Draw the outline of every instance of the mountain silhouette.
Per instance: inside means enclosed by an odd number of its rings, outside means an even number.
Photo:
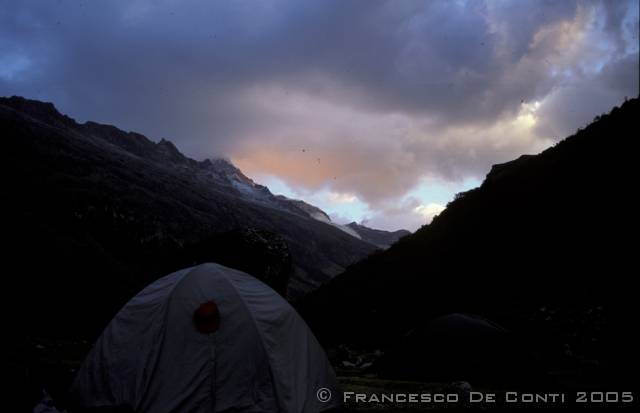
[[[65,329],[77,336],[79,330],[89,330],[95,335],[127,299],[152,280],[173,270],[204,261],[214,261],[247,271],[269,283],[291,300],[316,287],[378,248],[314,218],[309,213],[318,209],[302,202],[274,195],[265,187],[255,183],[226,159],[196,161],[185,156],[168,140],[163,139],[156,143],[139,134],[92,122],[80,124],[57,111],[53,104],[16,97],[0,98],[0,129],[2,133],[3,197],[5,252],[12,300],[31,297],[18,324],[22,328],[37,320],[43,330]]]

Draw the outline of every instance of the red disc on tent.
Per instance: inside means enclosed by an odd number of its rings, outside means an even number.
[[[193,319],[195,327],[200,333],[207,334],[212,333],[218,330],[220,326],[220,314],[217,305],[212,300],[202,304],[194,311]]]

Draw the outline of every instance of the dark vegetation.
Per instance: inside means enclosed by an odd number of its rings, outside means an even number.
[[[521,157],[511,162],[494,166],[480,187],[459,195],[431,224],[404,238],[385,251],[377,253],[354,265],[303,300],[300,310],[321,341],[328,346],[347,343],[365,348],[381,348],[401,360],[386,371],[400,377],[411,376],[412,365],[438,356],[429,352],[429,341],[422,332],[433,318],[452,313],[478,314],[502,325],[509,333],[509,346],[519,355],[510,374],[495,378],[505,383],[532,380],[549,385],[564,383],[599,386],[628,385],[637,382],[638,351],[637,326],[637,238],[638,230],[637,175],[639,100],[633,99],[597,119],[589,126],[538,155]],[[459,378],[464,379],[474,374],[489,377],[495,370],[469,365]],[[434,379],[435,369],[423,368],[419,379]],[[473,348],[473,336],[465,344]]]

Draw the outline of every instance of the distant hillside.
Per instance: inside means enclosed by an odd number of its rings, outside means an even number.
[[[363,240],[383,248],[387,248],[404,236],[408,235],[412,232],[406,230],[388,231],[373,229],[355,222],[351,222],[347,226],[357,232]]]
[[[58,112],[52,104],[13,97],[0,99],[0,129],[2,137],[2,163],[3,231],[6,260],[13,296],[29,299],[28,311],[38,318],[60,317],[45,325],[55,329],[65,317],[64,325],[71,329],[81,326],[98,332],[117,307],[149,281],[177,268],[199,261],[218,261],[239,267],[269,281],[272,277],[291,299],[318,286],[377,248],[312,217],[307,204],[275,196],[266,187],[256,184],[228,161],[221,159],[198,161],[184,157],[171,142],[164,139],[156,143],[139,134],[92,122],[80,124]],[[87,316],[87,309],[98,318],[89,325],[79,321]]]
[[[480,187],[458,195],[432,223],[403,238],[387,250],[373,255],[357,264],[305,299],[300,309],[315,332],[325,344],[354,343],[374,348],[389,346],[414,329],[437,316],[452,313],[480,314],[500,323],[523,337],[540,359],[552,366],[562,365],[561,360],[582,365],[627,369],[638,360],[634,327],[637,322],[637,252],[638,214],[636,189],[638,182],[638,125],[640,102],[634,99],[594,120],[589,126],[538,155],[521,157],[511,162],[494,166]]]

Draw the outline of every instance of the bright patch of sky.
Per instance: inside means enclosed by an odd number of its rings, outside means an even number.
[[[257,182],[268,187],[272,193],[294,199],[299,199],[318,207],[328,214],[337,223],[344,224],[352,222],[360,222],[362,218],[371,212],[367,204],[358,199],[355,195],[339,193],[332,191],[326,187],[317,191],[307,191],[303,189],[296,189],[290,186],[283,180],[273,175],[260,175],[253,179]]]
[[[423,179],[421,183],[406,195],[404,199],[414,198],[418,199],[424,206],[430,203],[434,203],[446,206],[448,202],[452,201],[454,197],[457,193],[466,191],[479,186],[482,182],[478,178],[472,177],[468,177],[460,181],[453,181],[439,180]]]
[[[255,177],[255,181],[267,186],[272,193],[282,195],[294,199],[301,199],[320,208],[328,214],[336,223],[343,224],[354,222],[369,224],[379,229],[394,230],[399,229],[391,223],[387,227],[386,223],[371,218],[376,215],[376,211],[353,194],[343,193],[338,193],[327,188],[316,191],[308,191],[291,187],[283,180],[273,175],[261,175]],[[480,185],[481,181],[474,177],[468,177],[460,181],[455,182],[437,179],[424,179],[401,199],[398,205],[407,205],[406,215],[413,214],[417,216],[415,220],[405,222],[408,230],[415,231],[420,226],[429,222],[437,213],[441,212],[457,193],[466,191]]]

